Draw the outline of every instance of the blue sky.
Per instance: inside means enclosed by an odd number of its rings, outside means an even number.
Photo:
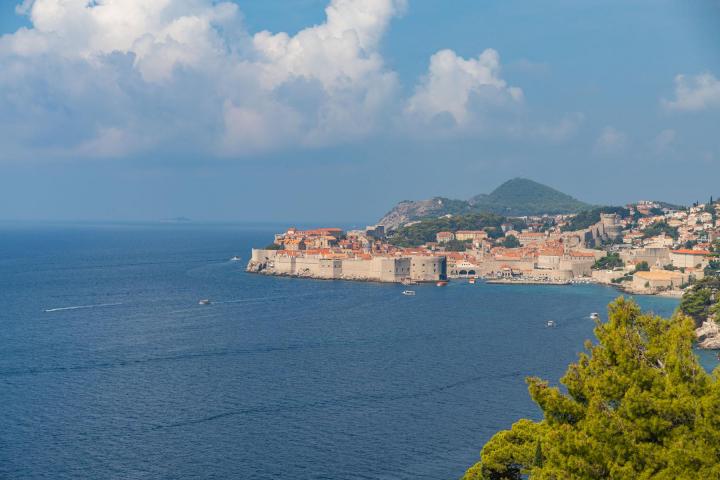
[[[720,1],[602,0],[575,1],[457,0],[450,2],[415,0],[236,1],[237,8],[208,0],[165,0],[165,9],[142,10],[140,1],[104,1],[92,10],[81,1],[36,0],[17,15],[15,1],[0,0],[0,161],[0,219],[58,219],[151,220],[182,215],[201,220],[336,222],[373,222],[399,200],[445,196],[462,199],[491,189],[511,177],[522,176],[546,183],[588,202],[614,204],[646,198],[685,203],[720,195]]]

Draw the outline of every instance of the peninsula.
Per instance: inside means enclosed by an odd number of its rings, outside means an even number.
[[[720,275],[720,203],[713,201],[686,207],[651,201],[641,201],[620,207],[591,207],[562,193],[528,180],[516,179],[505,183],[489,196],[502,202],[488,211],[471,211],[458,207],[462,213],[447,213],[437,216],[430,215],[418,220],[408,220],[419,212],[399,214],[397,208],[383,218],[392,225],[377,224],[361,230],[344,231],[338,228],[303,230],[292,228],[277,234],[270,246],[254,250],[246,270],[253,273],[311,278],[403,283],[444,281],[448,279],[481,278],[494,283],[563,284],[590,282],[611,285],[630,293],[681,296],[683,289],[706,277]],[[530,211],[539,205],[570,210],[583,206],[588,208],[575,212],[504,216],[494,213],[509,205],[517,212]],[[533,201],[533,195],[540,195],[542,201]]]
[[[401,222],[390,227],[380,224],[357,230],[344,231],[338,228],[303,230],[292,228],[276,235],[272,243],[265,248],[253,249],[247,272],[304,278],[402,283],[445,282],[451,279],[483,279],[489,283],[566,285],[576,283],[595,283],[609,285],[632,294],[682,297],[681,310],[694,319],[699,348],[720,349],[720,308],[717,300],[720,296],[720,203],[710,199],[708,203],[682,207],[651,201],[642,201],[622,207],[595,207],[575,213],[505,216],[490,212],[451,214]],[[386,216],[395,222],[409,212]]]

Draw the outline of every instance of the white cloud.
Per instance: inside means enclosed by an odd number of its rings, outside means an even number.
[[[94,146],[101,157],[118,150],[109,146],[120,131],[126,139],[144,137],[143,146],[150,149],[173,145],[177,151],[187,147],[222,155],[243,155],[290,146],[321,145],[360,138],[381,126],[381,118],[391,107],[399,86],[395,73],[386,69],[377,48],[393,17],[403,12],[406,0],[332,0],[326,9],[327,21],[294,34],[261,32],[251,37],[243,27],[241,14],[234,3],[205,0],[39,0],[24,2],[17,10],[28,14],[32,26],[0,38],[0,88],[9,93],[0,102],[0,141],[19,141],[44,153],[65,149],[68,153],[81,151],[88,155]]]
[[[516,87],[510,87],[500,76],[500,62],[499,55],[495,50],[487,49],[478,58],[464,59],[451,50],[443,50],[432,56],[427,75],[417,87],[413,96],[409,99],[406,109],[406,114],[422,122],[450,122],[453,126],[466,127],[483,120],[483,110],[501,107],[522,102],[523,98],[523,91]]]
[[[499,53],[489,48],[476,58],[465,59],[446,49],[431,57],[428,71],[409,98],[403,95],[396,73],[386,66],[379,47],[392,19],[404,13],[407,0],[329,0],[324,23],[301,30],[293,35],[263,31],[251,36],[244,27],[242,15],[235,3],[210,0],[24,0],[16,11],[29,17],[32,26],[0,37],[0,143],[5,147],[0,157],[117,157],[148,153],[160,155],[244,156],[282,149],[322,146],[355,141],[388,132],[395,135],[436,131],[439,123],[445,132],[478,133],[497,130],[499,126],[520,135],[565,138],[578,122],[563,120],[558,126],[517,127],[516,109],[523,104],[523,91],[502,80]]]
[[[607,126],[603,130],[595,142],[594,151],[596,154],[605,155],[615,155],[623,152],[627,146],[628,140],[627,135],[624,133],[611,126]]]
[[[675,98],[671,100],[662,99],[662,103],[668,110],[692,111],[698,111],[713,108],[720,108],[720,81],[713,75],[709,73],[694,76],[678,75],[675,78]]]

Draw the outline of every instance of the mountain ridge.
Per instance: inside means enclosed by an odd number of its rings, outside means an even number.
[[[468,200],[455,200],[443,197],[435,197],[425,200],[400,202],[384,216],[378,223],[389,229],[395,229],[407,223],[426,218],[435,218],[450,214],[454,215],[468,213],[490,213],[508,216],[524,216],[531,215],[576,213],[592,206],[571,196],[546,185],[528,179],[517,177],[505,182],[488,194],[479,194],[472,197]]]

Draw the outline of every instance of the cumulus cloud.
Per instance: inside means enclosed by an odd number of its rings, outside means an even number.
[[[605,155],[615,155],[623,152],[627,145],[628,139],[626,134],[611,126],[607,126],[603,130],[595,142],[594,150],[596,154]]]
[[[509,86],[500,76],[500,60],[498,52],[492,49],[488,49],[476,58],[464,59],[451,50],[443,50],[432,56],[427,74],[417,87],[414,94],[409,100],[405,111],[408,116],[421,122],[442,124],[464,128],[483,122],[483,112],[499,107],[504,107],[522,102],[524,94],[520,88]]]
[[[392,18],[403,12],[406,0],[332,0],[326,9],[326,22],[291,35],[264,31],[251,36],[244,27],[236,4],[206,0],[34,0],[26,0],[17,10],[28,15],[32,26],[0,38],[0,88],[9,93],[0,99],[0,121],[6,142],[19,141],[38,152],[96,153],[103,156],[119,151],[119,144],[135,145],[139,149],[160,148],[185,152],[189,148],[214,154],[234,156],[299,145],[322,145],[360,138],[382,126],[382,116],[391,109],[399,87],[396,74],[385,67],[377,48]],[[133,148],[123,147],[124,154]]]
[[[438,130],[471,133],[490,131],[500,124],[512,129],[514,110],[523,104],[523,91],[502,79],[499,54],[490,48],[476,58],[465,59],[446,49],[431,57],[428,71],[409,96],[403,94],[397,74],[386,66],[379,48],[392,20],[406,10],[406,0],[329,0],[325,21],[294,34],[265,32],[249,34],[236,3],[213,0],[25,0],[15,9],[29,18],[31,26],[0,37],[0,142],[5,146],[0,158],[37,157],[120,157],[134,154],[244,156],[282,149],[322,146],[354,141],[390,131],[397,135],[420,132]],[[564,121],[559,125],[537,127],[534,134],[560,138],[572,131],[574,122]]]
[[[663,99],[662,103],[668,110],[689,111],[698,111],[713,108],[720,108],[720,81],[713,75],[708,73],[693,76],[679,75],[675,76],[675,98],[671,100]]]

